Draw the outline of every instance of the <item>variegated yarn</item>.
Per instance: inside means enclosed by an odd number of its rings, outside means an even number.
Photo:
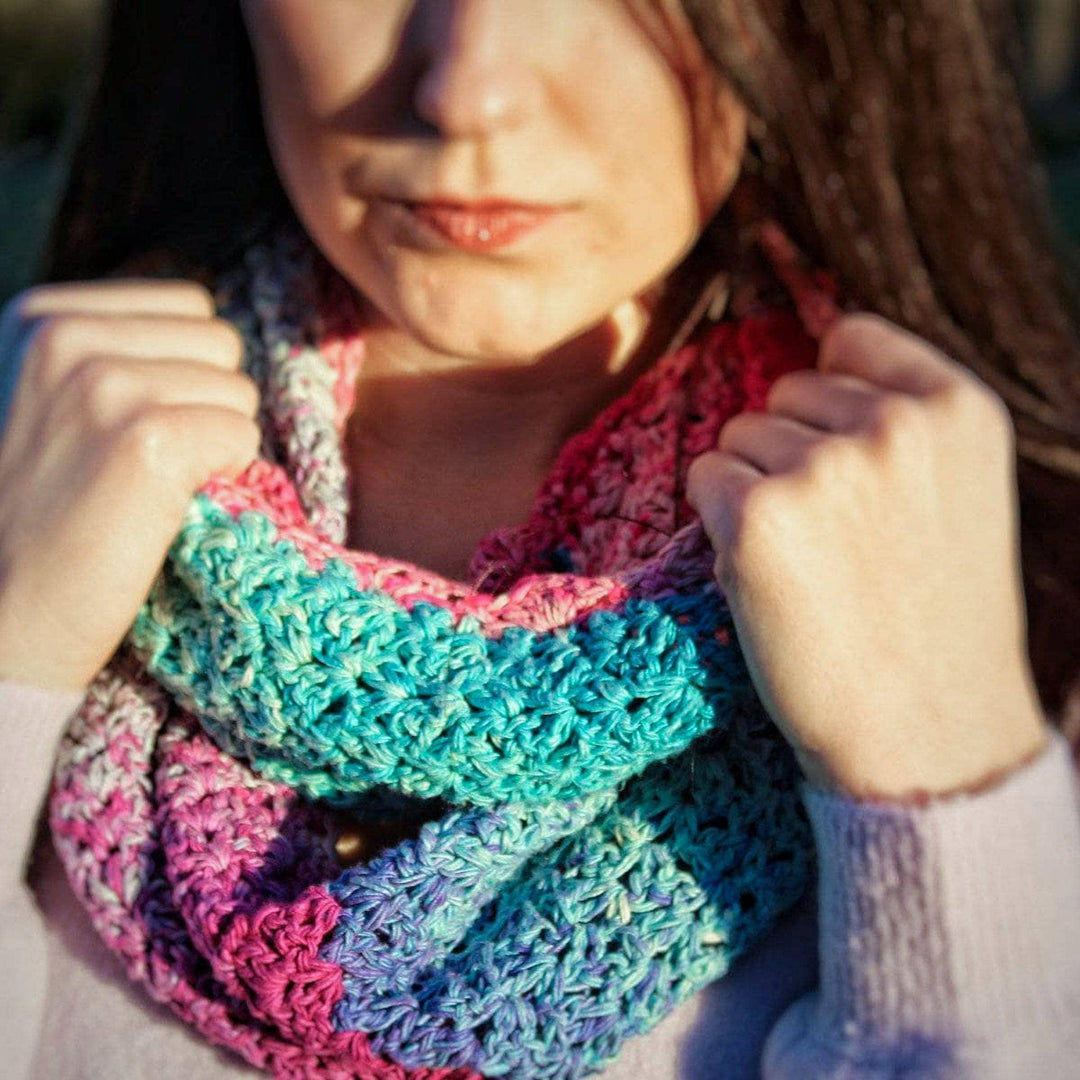
[[[353,297],[302,238],[288,235],[255,249],[222,286],[223,310],[246,334],[251,371],[264,389],[265,457],[236,483],[213,482],[196,499],[130,638],[131,650],[96,680],[61,749],[49,820],[70,880],[102,936],[134,977],[211,1039],[280,1077],[578,1077],[597,1069],[745,951],[807,887],[812,846],[796,792],[792,757],[755,698],[711,572],[712,553],[682,494],[688,465],[736,410],[759,407],[773,378],[815,361],[808,311],[826,295],[802,281],[803,320],[781,306],[715,325],[697,341],[662,360],[562,450],[525,524],[489,535],[474,554],[469,583],[447,581],[410,565],[344,548],[348,485],[339,442],[364,348]],[[333,847],[347,812],[359,820],[421,813],[429,824],[362,864],[344,868]]]

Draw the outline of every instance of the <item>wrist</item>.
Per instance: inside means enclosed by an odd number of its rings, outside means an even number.
[[[80,693],[85,691],[90,681],[83,674],[56,664],[48,656],[37,655],[29,649],[24,651],[3,646],[0,650],[0,683],[11,683],[48,692],[69,693]]]
[[[964,730],[959,726],[934,733],[933,739],[896,727],[878,731],[873,741],[850,739],[824,753],[798,748],[795,753],[808,783],[817,788],[861,800],[920,803],[932,798],[982,791],[1036,758],[1045,749],[1052,730],[1038,706],[1025,706],[1010,713],[1006,721],[995,723],[985,721]]]
[[[11,604],[0,604],[0,682],[8,682],[47,691],[70,692],[83,692],[87,687],[95,672],[87,673],[77,662],[58,661],[54,650],[43,645],[39,635],[30,630],[30,620],[13,611]]]

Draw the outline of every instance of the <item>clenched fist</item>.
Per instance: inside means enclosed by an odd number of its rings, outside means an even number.
[[[1004,404],[974,376],[923,340],[874,315],[850,315],[837,320],[822,342],[817,370],[793,372],[776,380],[763,412],[738,414],[722,428],[717,449],[693,462],[688,495],[700,514],[717,555],[716,575],[726,594],[752,677],[767,710],[794,748],[810,780],[864,798],[904,798],[978,788],[1039,752],[1048,731],[1035,691],[1026,650],[1012,425]]]
[[[234,328],[214,316],[213,299],[203,287],[187,282],[112,281],[36,288],[19,295],[5,308],[0,325],[0,364],[17,387],[0,446],[0,678],[51,688],[83,688],[107,660],[133,619],[158,570],[192,494],[214,473],[238,474],[254,457],[258,448],[257,391],[249,379],[238,373],[243,344]]]

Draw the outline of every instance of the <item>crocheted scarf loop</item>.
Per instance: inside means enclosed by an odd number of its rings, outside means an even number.
[[[683,495],[688,462],[713,445],[726,417],[762,402],[779,373],[813,364],[817,347],[797,315],[780,307],[721,322],[656,365],[562,450],[525,524],[491,534],[477,548],[467,584],[344,546],[349,494],[340,441],[364,347],[351,294],[301,239],[288,235],[254,249],[221,286],[221,309],[245,334],[249,369],[263,390],[264,456],[236,482],[213,481],[196,497],[123,653],[95,682],[61,746],[50,810],[52,834],[74,890],[130,975],[209,1038],[280,1077],[458,1080],[477,1077],[570,1078],[591,1073],[746,951],[804,891],[812,871],[812,846],[797,794],[793,759],[756,700],[711,571],[713,555]],[[356,865],[341,857],[343,828],[420,816],[427,824]]]

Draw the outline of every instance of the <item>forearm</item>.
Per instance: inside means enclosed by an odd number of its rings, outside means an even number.
[[[922,806],[863,803],[808,787],[804,792],[819,852],[820,987],[791,1007],[771,1033],[763,1062],[768,1080],[798,1077],[880,1078],[907,1075],[979,1079],[1023,1075],[1065,1076],[1080,1054],[1080,818],[1068,746],[1057,736],[1038,758],[983,792],[930,801]]]

